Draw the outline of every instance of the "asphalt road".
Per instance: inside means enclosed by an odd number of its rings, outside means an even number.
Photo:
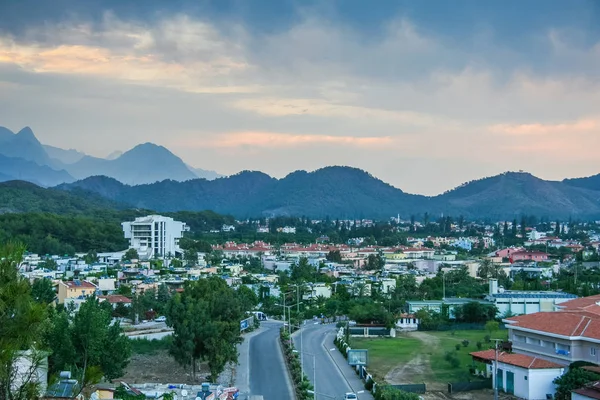
[[[302,354],[304,369],[305,374],[313,384],[316,377],[316,384],[317,400],[336,399],[343,399],[346,392],[356,392],[360,400],[374,399],[369,392],[358,393],[365,390],[363,384],[334,345],[333,340],[335,336],[335,325],[322,325],[307,321],[302,330],[302,336],[299,332],[294,335],[295,346]],[[312,368],[316,364],[316,371]]]
[[[249,339],[249,383],[251,395],[262,395],[264,400],[270,400],[293,399],[291,384],[289,380],[283,357],[278,343],[279,337],[279,329],[282,324],[278,322],[263,321],[260,326],[263,331]]]

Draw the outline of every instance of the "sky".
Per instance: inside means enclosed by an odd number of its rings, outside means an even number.
[[[191,166],[230,175],[243,170],[259,170],[279,178],[299,169],[310,171],[330,165],[356,166],[407,192],[434,195],[471,180],[508,171],[525,170],[541,178],[557,180],[600,173],[597,154],[600,147],[600,2],[593,0],[418,1],[308,0],[144,0],[18,0],[0,0],[0,125],[16,131],[29,125],[42,143],[102,156],[149,141],[167,147]]]

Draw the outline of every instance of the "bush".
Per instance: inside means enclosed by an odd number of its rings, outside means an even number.
[[[366,390],[371,391],[372,391],[374,383],[372,379],[370,378],[369,377],[366,381],[364,386]]]
[[[461,349],[461,345],[457,343],[455,346],[456,350],[459,351]]]
[[[419,400],[419,395],[412,393],[406,392],[392,387],[388,385],[383,386],[378,386],[376,392],[374,396],[375,400]]]
[[[460,366],[460,362],[458,358],[455,353],[451,352],[446,352],[444,358],[451,366],[453,368],[457,368]]]
[[[463,340],[462,343],[463,347],[466,347],[464,348],[468,347],[468,346],[470,342],[467,340]]]
[[[482,342],[480,341],[479,340],[476,344],[477,347],[480,351],[482,348]]]
[[[491,337],[490,335],[486,335],[485,334],[484,339],[486,343],[490,343],[491,341]]]

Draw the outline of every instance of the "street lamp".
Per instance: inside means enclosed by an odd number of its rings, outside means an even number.
[[[315,354],[310,353],[302,351],[294,350],[292,351],[295,353],[300,353],[301,355],[305,353],[308,355],[313,357],[313,386],[314,400],[317,400],[317,393],[316,388],[317,390],[316,379],[316,358]],[[303,377],[304,375],[302,371]],[[302,366],[302,361],[301,364]]]
[[[499,339],[492,339],[495,343],[495,358],[493,371],[494,377],[493,375],[494,389],[494,400],[498,400],[498,381],[497,377],[498,363],[498,342],[503,340]]]

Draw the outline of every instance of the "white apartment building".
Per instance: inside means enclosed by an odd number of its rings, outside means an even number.
[[[179,244],[179,239],[182,238],[185,231],[189,231],[189,227],[183,222],[176,221],[172,218],[158,215],[148,215],[150,216],[136,218],[134,222],[123,222],[122,225],[125,237],[130,240],[130,248],[135,248],[142,260],[147,260],[154,257],[164,257],[170,254],[174,256],[181,251]]]

